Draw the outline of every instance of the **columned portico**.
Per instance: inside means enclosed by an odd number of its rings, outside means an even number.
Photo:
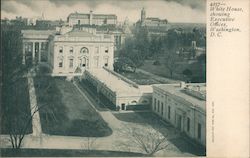
[[[32,45],[32,63],[35,64],[35,42],[33,42]]]
[[[48,47],[47,47],[49,40],[49,36],[56,32],[52,30],[40,31],[42,30],[22,30],[23,52],[22,64],[34,64],[42,62],[47,62],[48,60]]]
[[[34,64],[38,62],[38,63],[42,62],[42,53],[48,53],[48,50],[43,50],[42,52],[42,43],[46,44],[49,42],[47,41],[38,41],[26,40],[28,41],[23,41],[23,51],[22,56],[23,54],[22,60],[22,64],[26,64],[27,62],[27,57],[29,49],[31,50],[32,58],[32,63]]]

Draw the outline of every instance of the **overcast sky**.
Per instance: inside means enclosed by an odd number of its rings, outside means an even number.
[[[68,0],[1,0],[1,19],[6,18],[4,17],[11,19],[17,16],[28,17],[41,17],[43,12],[45,18],[53,20],[59,19],[66,20],[67,16],[71,13],[76,11],[80,13],[88,13],[91,9],[95,13],[116,14],[118,18],[118,21],[123,21],[127,16],[130,22],[136,22],[140,17],[140,10],[144,7],[146,10],[146,17],[158,17],[162,19],[167,19],[171,22],[186,22],[205,23],[206,19],[206,4],[205,0],[132,0]]]

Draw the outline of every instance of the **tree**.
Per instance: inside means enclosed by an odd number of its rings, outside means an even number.
[[[32,110],[32,112],[30,116],[25,114],[26,113],[18,112],[22,114],[17,116],[19,117],[14,117],[17,115],[11,114],[9,112],[8,119],[10,120],[9,129],[9,135],[10,139],[9,140],[12,145],[12,148],[15,149],[20,149],[22,145],[23,140],[26,135],[33,118],[36,112],[37,113],[40,108],[38,107],[33,107],[35,108],[30,110]]]
[[[169,52],[165,54],[165,65],[168,70],[170,74],[170,77],[173,78],[173,74],[177,68],[178,64],[177,65],[178,58],[177,54],[174,52],[170,52],[169,50]]]
[[[133,61],[128,58],[124,57],[120,57],[114,64],[114,70],[118,72],[125,71],[130,71],[135,72],[136,70],[136,66]]]
[[[185,69],[185,71],[184,69],[182,73],[186,78],[188,82],[191,78],[192,76],[192,71],[188,69]]]
[[[124,136],[122,137],[127,137],[127,139],[128,141],[120,145],[129,149],[130,151],[131,149],[130,148],[139,150],[148,156],[152,156],[159,151],[163,150],[168,148],[169,144],[167,140],[167,136],[165,136],[158,131],[155,130],[155,129],[148,125],[142,126],[132,125],[128,126],[124,125],[123,126],[121,133]]]

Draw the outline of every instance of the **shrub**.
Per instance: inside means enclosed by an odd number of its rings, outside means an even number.
[[[116,111],[119,111],[120,110],[120,106],[116,106]]]
[[[161,65],[160,61],[158,60],[157,60],[153,62],[153,65]]]

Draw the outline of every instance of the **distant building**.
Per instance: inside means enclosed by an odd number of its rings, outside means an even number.
[[[117,21],[117,16],[114,14],[93,14],[93,13],[91,10],[90,13],[86,14],[87,13],[80,13],[74,12],[76,13],[72,13],[67,17],[67,21],[69,26],[80,25],[99,25],[97,26],[104,25],[116,25]]]
[[[168,24],[168,23],[167,19],[164,19],[162,20],[158,18],[154,17],[148,17],[147,19],[146,14],[146,10],[143,8],[141,11],[141,16],[140,25],[143,26],[150,26],[148,27],[153,26],[153,27],[160,26],[167,26]]]
[[[153,85],[152,107],[152,111],[162,118],[164,120],[170,123],[175,127],[181,132],[185,134],[192,139],[206,147],[206,85],[201,83],[197,84],[189,84],[181,83],[180,85],[174,84],[165,84]]]
[[[146,17],[146,10],[143,8],[141,11],[141,18],[140,20],[136,22],[136,26],[138,30],[139,29],[142,27],[146,27],[148,31],[149,37],[151,37],[155,35],[158,36],[162,36],[166,34],[170,27],[170,26],[167,19],[160,19],[156,17]]]
[[[53,28],[59,27],[65,24],[64,23],[62,20],[53,20],[55,21],[49,20],[36,20],[36,27],[39,28],[50,28],[55,29]]]

